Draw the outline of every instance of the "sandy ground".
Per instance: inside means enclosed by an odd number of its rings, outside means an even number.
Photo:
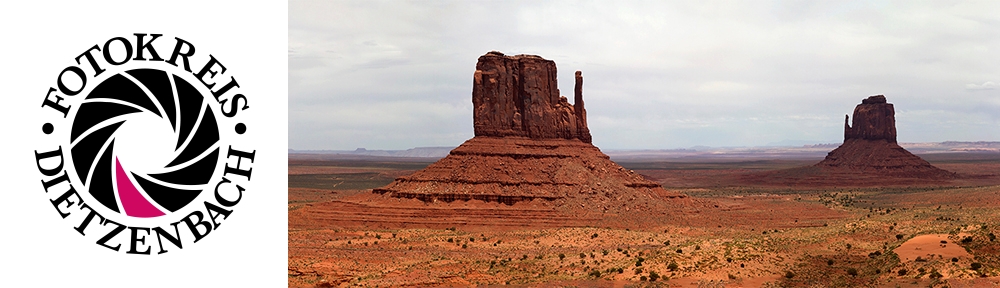
[[[446,203],[424,203],[408,198],[387,206],[365,190],[289,189],[289,287],[469,286],[510,285],[538,287],[631,287],[635,286],[702,287],[993,287],[1000,285],[1000,242],[990,237],[1000,232],[993,224],[1000,223],[1000,186],[817,188],[778,189],[773,187],[705,186],[692,185],[682,190],[704,206],[676,215],[660,215],[640,221],[656,223],[633,229],[628,222],[617,225],[588,225],[584,218],[551,208],[551,203],[524,203],[517,206],[470,201]],[[345,173],[368,172],[372,169],[343,166],[335,168],[309,167],[296,172],[337,171]],[[699,182],[725,173],[714,169],[707,174],[688,171]],[[958,164],[952,166],[974,172],[976,164]]]
[[[946,259],[956,258],[960,260],[969,260],[973,257],[962,247],[950,240],[948,234],[930,234],[917,236],[908,240],[892,251],[899,255],[900,261],[915,261],[917,257],[921,257],[925,259],[937,258]],[[970,236],[968,234],[959,234],[958,237]]]

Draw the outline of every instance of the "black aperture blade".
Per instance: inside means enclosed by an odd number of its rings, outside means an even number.
[[[86,175],[89,174],[91,165],[93,164],[104,143],[110,140],[111,136],[125,121],[121,121],[95,131],[83,138],[71,149],[71,153],[76,171],[84,185],[86,185]]]
[[[91,177],[91,183],[87,188],[90,194],[100,203],[106,207],[116,212],[120,212],[116,199],[116,195],[113,186],[112,181],[113,177],[112,172],[112,153],[114,145],[114,140],[111,140],[108,146],[100,156]]]
[[[140,112],[140,110],[130,106],[115,103],[101,102],[86,102],[81,105],[72,126],[70,141],[73,141],[88,129],[102,122],[114,117],[131,113]]]
[[[193,190],[177,189],[164,186],[157,184],[134,173],[132,173],[137,182],[151,199],[164,208],[165,208],[174,213],[192,201],[200,194],[201,190]]]
[[[178,116],[179,128],[179,136],[177,140],[177,144],[175,149],[179,149],[193,129],[199,115],[202,109],[203,97],[195,88],[182,79],[173,75],[177,91],[178,104],[180,112]]]
[[[192,164],[187,167],[171,172],[159,174],[149,174],[150,177],[169,183],[188,185],[202,185],[208,183],[213,173],[218,161],[219,151],[217,147],[212,153]]]
[[[173,89],[170,83],[170,75],[163,71],[151,69],[136,69],[126,72],[135,78],[151,92],[160,104],[173,129],[177,130],[176,119],[176,108],[173,93]]]
[[[192,137],[188,146],[166,167],[171,167],[193,159],[207,150],[219,140],[219,135],[218,126],[212,110],[206,109],[201,122],[197,130]]]
[[[134,104],[152,112],[158,116],[162,117],[152,101],[138,85],[120,74],[116,74],[103,81],[88,95],[86,99],[96,99],[100,98],[109,99],[115,99]]]

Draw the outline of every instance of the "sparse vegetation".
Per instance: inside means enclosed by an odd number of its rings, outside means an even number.
[[[732,283],[748,281],[758,277],[780,277],[771,287],[877,287],[889,279],[918,282],[920,287],[935,283],[939,288],[947,279],[949,287],[960,287],[950,282],[977,277],[994,277],[1000,274],[1000,243],[996,242],[997,225],[987,224],[1000,222],[1000,210],[973,205],[968,202],[935,204],[897,205],[892,202],[903,197],[936,197],[947,200],[981,191],[996,193],[1000,188],[991,186],[966,188],[941,187],[933,188],[844,188],[809,191],[748,187],[711,189],[699,195],[740,195],[745,203],[757,195],[780,195],[766,200],[781,204],[780,196],[817,207],[835,207],[830,218],[799,217],[779,226],[753,226],[753,220],[736,219],[734,225],[689,226],[671,225],[654,231],[605,227],[555,228],[479,232],[474,228],[459,230],[451,223],[443,228],[385,228],[371,229],[335,226],[322,229],[294,227],[292,211],[306,200],[292,197],[293,191],[289,191],[289,287],[404,286],[411,282],[386,277],[386,271],[430,271],[426,276],[446,284],[457,279],[473,285],[534,285],[564,280],[605,281],[649,281],[664,282],[669,278],[690,278],[708,271],[717,271]],[[951,234],[945,244],[951,249],[958,245],[973,256],[966,258],[951,255],[902,259],[892,251],[907,240],[927,234]],[[343,279],[332,278],[327,266],[361,272]],[[337,189],[312,192],[328,199],[354,194]],[[373,261],[351,256],[358,253],[374,255],[372,259],[391,259],[401,254],[408,261]],[[767,214],[798,213],[779,206],[766,206]],[[498,280],[471,280],[466,276],[487,272]],[[328,256],[311,258],[302,251],[322,251]],[[470,205],[457,200],[446,205]],[[565,259],[567,254],[580,256],[577,260]],[[746,209],[762,209],[752,204],[745,204]],[[321,263],[340,260],[333,266]],[[310,176],[293,179],[322,179]]]

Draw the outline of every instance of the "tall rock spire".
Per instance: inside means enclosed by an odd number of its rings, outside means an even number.
[[[863,100],[861,104],[857,105],[854,111],[852,126],[846,126],[846,119],[845,122],[845,141],[851,139],[880,140],[885,140],[890,143],[896,143],[896,134],[893,104],[887,103],[886,98],[882,95],[875,95]]]
[[[537,139],[561,138],[566,139],[578,139],[589,144],[592,140],[586,122],[585,110],[582,103],[582,77],[579,70],[576,75],[575,106],[559,95],[557,84],[557,70],[554,62],[534,55],[507,56],[499,52],[493,51],[479,57],[473,81],[474,130],[476,136],[521,136]]]

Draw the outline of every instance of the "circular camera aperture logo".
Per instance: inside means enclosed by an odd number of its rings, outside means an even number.
[[[72,58],[75,63],[60,71],[41,103],[40,134],[46,146],[34,150],[37,167],[42,176],[41,184],[58,214],[72,223],[76,231],[106,248],[131,254],[161,254],[201,240],[219,227],[233,212],[250,181],[255,151],[238,140],[249,130],[242,117],[248,108],[248,98],[239,92],[240,85],[218,58],[211,54],[196,52],[195,45],[180,38],[153,34],[137,33],[128,37],[115,37],[87,49]]]

